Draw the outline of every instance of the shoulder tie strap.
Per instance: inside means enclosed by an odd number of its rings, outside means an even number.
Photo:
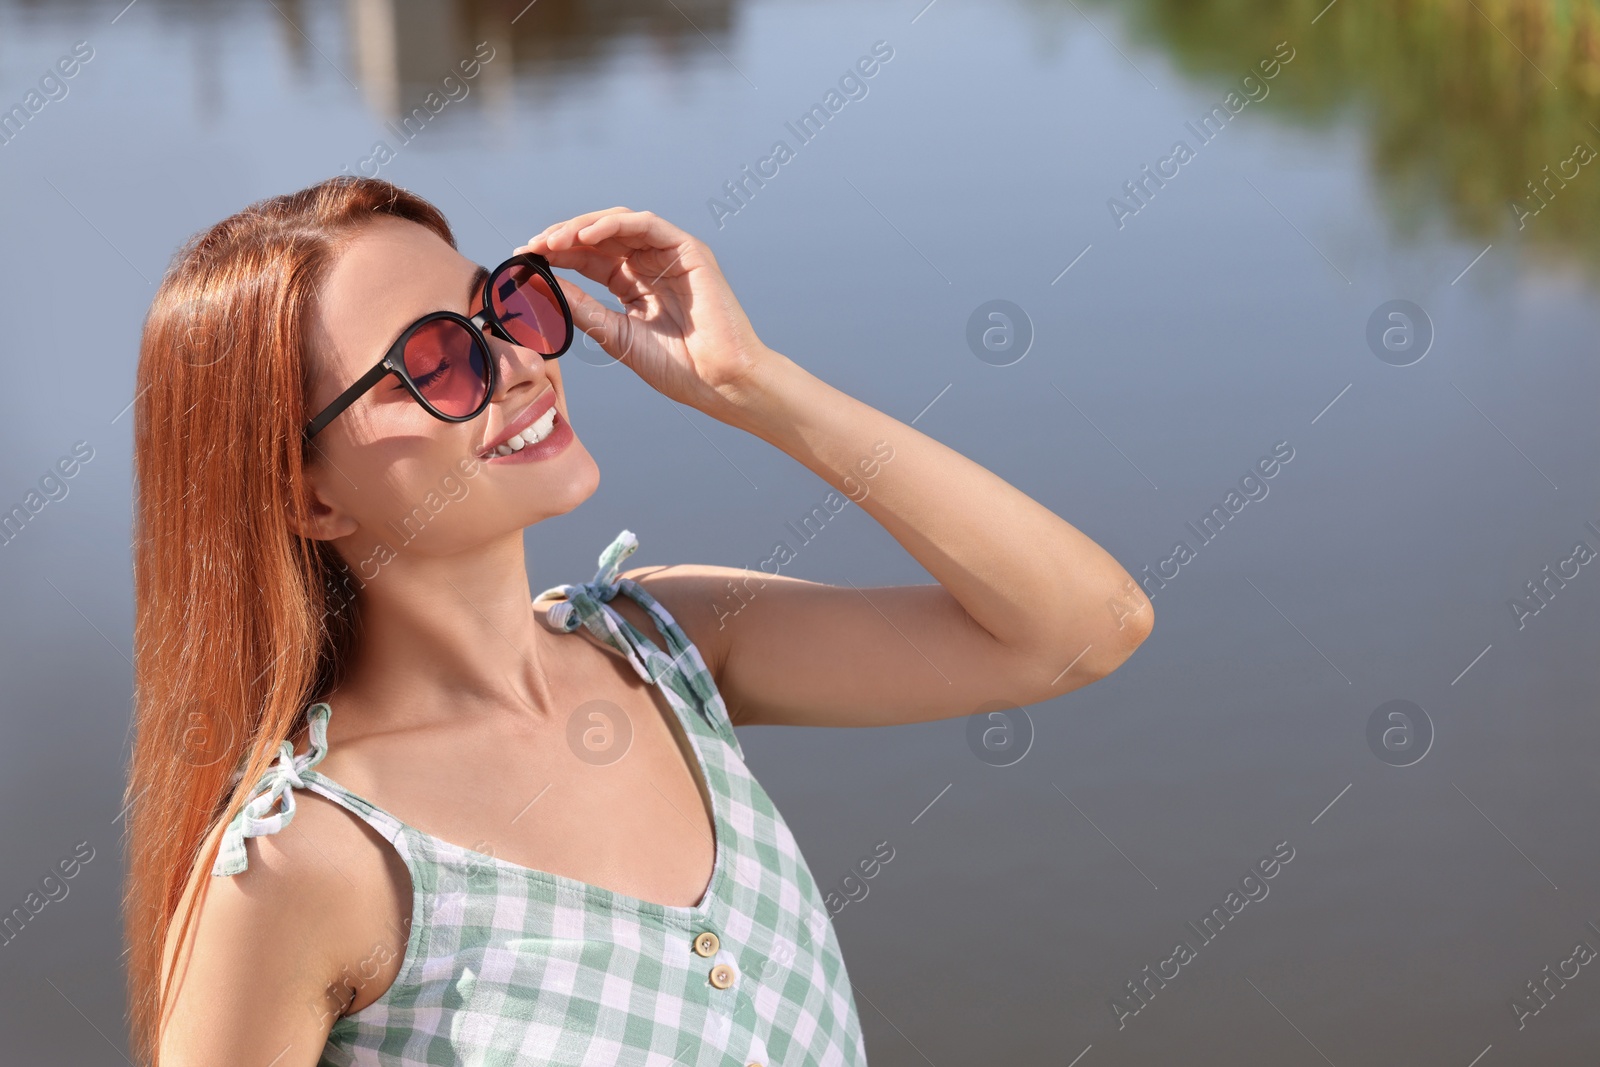
[[[559,595],[565,598],[552,605],[547,611],[547,624],[559,632],[573,632],[581,624],[599,639],[623,653],[638,674],[648,683],[655,684],[671,667],[670,659],[665,656],[641,655],[641,649],[655,651],[654,643],[611,609],[604,608],[617,594],[622,584],[617,577],[622,562],[638,548],[638,538],[629,530],[624,528],[599,556],[599,570],[591,582],[555,586],[540,593],[535,601]]]
[[[256,792],[231,821],[223,832],[220,849],[212,871],[213,876],[229,876],[247,869],[245,839],[275,833],[289,825],[295,812],[295,801],[292,788],[305,788],[300,774],[321,762],[327,751],[326,731],[331,709],[327,703],[318,703],[309,710],[309,752],[296,756],[291,741],[283,740],[277,759],[268,769],[256,787]],[[274,812],[281,799],[283,810]]]
[[[638,548],[637,537],[624,529],[599,557],[600,568],[592,582],[554,587],[536,596],[535,601],[559,595],[567,598],[550,606],[543,621],[558,632],[573,632],[580,624],[604,642],[622,652],[642,679],[651,684],[659,684],[696,709],[737,751],[741,750],[710,672],[696,647],[664,606],[637,581],[616,577],[622,561]],[[644,607],[667,641],[664,650],[607,604],[621,592]]]

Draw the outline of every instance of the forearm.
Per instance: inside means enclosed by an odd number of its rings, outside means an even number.
[[[1125,569],[1093,540],[1004,480],[947,446],[829,385],[779,353],[770,352],[740,391],[731,421],[787,453],[853,500],[881,524],[995,640],[1018,652],[1063,662],[1083,652],[1082,669],[1097,673],[1112,671],[1149,631],[1153,615],[1149,603]],[[869,482],[865,481],[863,463],[878,466]],[[882,461],[884,441],[892,450],[892,459]]]

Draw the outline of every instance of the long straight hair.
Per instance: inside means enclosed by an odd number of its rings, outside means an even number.
[[[342,175],[291,194],[261,200],[188,239],[172,258],[143,326],[135,400],[134,633],[135,737],[127,789],[129,866],[123,903],[133,1046],[139,1059],[155,1064],[173,983],[162,980],[163,951],[175,921],[179,946],[190,934],[209,876],[180,918],[177,913],[192,872],[215,862],[216,842],[199,854],[212,832],[237,811],[269,766],[281,742],[298,736],[307,702],[337,684],[360,626],[353,577],[330,545],[298,536],[293,518],[309,514],[309,447],[301,441],[313,371],[311,337],[319,290],[339,252],[377,215],[419,222],[456,247],[445,217],[426,200],[380,179]]]

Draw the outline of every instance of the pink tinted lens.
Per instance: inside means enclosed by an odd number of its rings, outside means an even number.
[[[463,325],[451,319],[437,319],[423,325],[407,341],[403,356],[407,371],[423,396],[442,413],[455,417],[464,417],[476,412],[488,393],[488,368],[487,355],[475,336]]]
[[[493,280],[490,293],[491,309],[494,315],[518,345],[544,355],[560,352],[567,346],[569,328],[560,304],[545,276],[528,266],[517,265],[500,272]]]

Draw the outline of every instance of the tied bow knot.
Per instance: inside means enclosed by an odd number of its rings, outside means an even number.
[[[297,757],[289,740],[281,742],[278,756],[257,785],[253,795],[228,824],[222,835],[221,846],[212,872],[214,876],[232,875],[246,870],[248,861],[244,840],[278,832],[291,823],[296,807],[293,789],[306,787],[302,774],[318,765],[327,753],[326,728],[330,709],[326,703],[319,703],[310,710],[310,746],[308,752]]]
[[[660,665],[654,672],[621,627],[628,623],[606,606],[618,593],[618,575],[622,562],[638,549],[638,539],[632,531],[624,529],[599,556],[599,566],[593,581],[560,585],[542,592],[535,600],[559,595],[565,598],[551,605],[546,614],[547,623],[558,632],[572,632],[581,624],[602,641],[620,651],[645,681],[653,685],[668,667]]]

